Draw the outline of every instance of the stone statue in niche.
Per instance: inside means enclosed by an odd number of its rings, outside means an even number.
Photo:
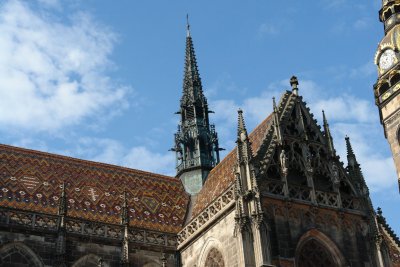
[[[303,159],[304,157],[306,171],[309,173],[313,173],[312,160],[312,156],[309,150],[308,146],[304,145],[303,148]]]
[[[338,184],[340,183],[339,170],[336,164],[334,163],[332,163],[331,169],[331,173],[332,173],[331,177],[333,184]]]
[[[280,155],[280,161],[282,174],[285,176],[287,176],[288,172],[288,160],[284,149],[282,149]]]

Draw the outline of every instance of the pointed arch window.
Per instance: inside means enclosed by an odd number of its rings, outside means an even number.
[[[0,266],[8,266],[12,267],[23,266],[42,267],[44,266],[42,261],[29,247],[22,243],[17,242],[13,243],[10,243],[0,247]]]
[[[220,251],[215,248],[212,248],[209,252],[206,259],[205,263],[205,267],[225,267],[223,257]]]
[[[321,243],[314,239],[311,239],[305,243],[301,248],[298,255],[298,260],[297,267],[318,267],[322,266],[327,267],[333,267],[337,266],[334,262],[332,255],[330,253]]]

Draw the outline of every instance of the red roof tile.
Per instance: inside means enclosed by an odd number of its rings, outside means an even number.
[[[197,196],[196,201],[193,207],[192,218],[196,216],[205,208],[210,204],[230,186],[234,183],[234,171],[235,165],[237,161],[236,148],[234,148],[216,167],[211,170],[205,183],[203,187]],[[271,114],[261,123],[249,134],[249,138],[252,144],[253,153],[256,153],[260,147],[265,136],[267,131],[272,123],[273,114]]]
[[[128,196],[128,204],[131,226],[144,228],[166,232],[177,233],[183,225],[189,199],[180,180],[176,178],[127,168],[77,159],[4,145],[0,145],[0,206],[16,208],[53,214],[57,214],[59,198],[61,194],[61,186],[64,180],[66,187],[66,193],[68,204],[68,216],[110,223],[120,223],[120,217],[123,193],[125,189]]]

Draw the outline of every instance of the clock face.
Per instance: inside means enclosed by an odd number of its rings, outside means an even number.
[[[396,58],[395,52],[393,50],[389,49],[387,49],[381,56],[379,61],[379,65],[382,70],[386,70],[390,68],[395,62]]]

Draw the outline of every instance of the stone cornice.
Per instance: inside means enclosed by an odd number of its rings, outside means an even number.
[[[214,201],[209,205],[198,215],[189,222],[178,234],[178,248],[179,250],[186,246],[189,242],[195,238],[205,230],[209,226],[216,220],[219,218],[228,210],[233,206],[235,202],[234,195],[234,186],[232,185],[222,194]]]
[[[4,207],[0,207],[0,229],[11,229],[15,232],[19,231],[24,232],[30,231],[43,234],[43,232],[51,234],[57,234],[59,230],[59,224],[60,216],[34,212],[31,212]],[[85,239],[90,238],[93,242],[97,239],[105,240],[111,243],[120,243],[123,239],[123,225],[110,224],[85,220],[77,218],[65,217],[65,229],[67,236],[73,236],[80,237]],[[159,247],[165,250],[175,251],[177,243],[177,235],[171,234],[132,227],[128,228],[128,241],[134,245],[147,246],[154,246]]]

